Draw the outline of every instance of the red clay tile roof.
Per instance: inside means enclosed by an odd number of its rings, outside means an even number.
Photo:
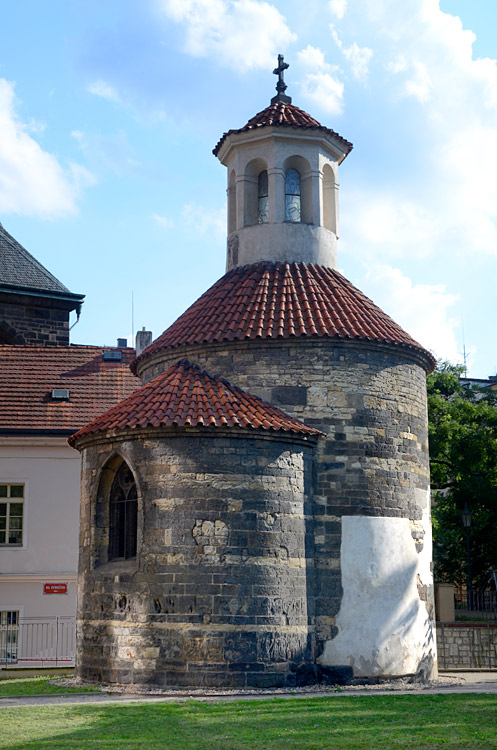
[[[69,443],[73,446],[78,439],[103,431],[151,427],[232,427],[261,429],[297,433],[316,436],[323,433],[289,416],[270,404],[238,388],[224,379],[212,376],[186,360],[180,360],[166,371],[150,381],[143,387],[69,438]]]
[[[129,365],[135,355],[134,349],[120,349],[90,346],[44,347],[1,345],[0,350],[0,434],[19,432],[45,434],[56,433],[69,435],[130,394],[140,386],[140,381],[130,373]],[[122,363],[102,362],[102,352],[107,350],[122,351]],[[68,389],[70,401],[52,401],[52,389]]]
[[[131,367],[134,372],[138,362],[161,350],[186,345],[250,339],[271,339],[297,337],[327,337],[343,339],[359,339],[394,344],[416,350],[425,356],[432,367],[436,360],[368,298],[338,272],[326,267],[301,263],[261,263],[234,268],[219,280],[188,309],[132,363]]]
[[[290,103],[278,102],[271,105],[251,118],[244,127],[237,129],[232,129],[225,133],[223,135],[213,150],[213,154],[217,156],[218,153],[227,136],[252,130],[266,126],[290,127],[303,129],[318,130],[333,136],[341,143],[347,155],[353,149],[353,144],[348,141],[334,131],[322,125],[307,113]]]

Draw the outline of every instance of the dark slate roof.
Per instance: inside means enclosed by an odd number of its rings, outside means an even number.
[[[137,363],[160,351],[187,345],[251,339],[327,338],[364,340],[397,345],[416,351],[425,357],[430,368],[435,366],[435,358],[340,273],[327,267],[303,263],[262,262],[255,264],[234,268],[219,280],[189,308],[132,363],[132,370],[136,371]]]
[[[354,145],[334,131],[322,125],[309,114],[290,103],[280,102],[276,102],[257,114],[249,120],[244,127],[230,130],[223,135],[213,150],[213,154],[217,156],[220,149],[226,138],[230,135],[257,129],[265,126],[295,128],[310,130],[319,131],[332,136],[339,141],[348,156]]]
[[[81,438],[101,432],[151,427],[177,427],[242,428],[287,432],[319,437],[322,433],[292,417],[259,398],[242,390],[222,378],[216,377],[184,359],[178,362],[131,395],[70,437],[68,441],[72,447]]]
[[[140,381],[130,373],[129,365],[136,355],[133,348],[124,348],[70,345],[45,347],[0,345],[0,434],[27,433],[69,435],[129,395],[140,386]],[[69,400],[55,401],[51,398],[53,389],[69,390]],[[104,361],[103,351],[122,351],[122,361]]]
[[[25,289],[34,289],[44,292],[61,293],[66,296],[71,294],[67,288],[40,263],[13,237],[0,225],[0,285],[5,287]],[[82,295],[74,295],[79,297]]]

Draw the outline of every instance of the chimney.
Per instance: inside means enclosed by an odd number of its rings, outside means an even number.
[[[127,348],[127,339],[125,338],[118,338],[117,341],[117,347],[120,348]]]
[[[152,332],[145,330],[145,326],[141,331],[136,332],[136,357],[140,356],[143,351],[152,343]]]

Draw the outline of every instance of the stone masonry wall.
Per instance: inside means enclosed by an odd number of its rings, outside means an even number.
[[[309,617],[312,613],[312,541],[308,479],[311,475],[312,444],[254,433],[246,438],[245,431],[204,429],[193,430],[147,433],[123,442],[101,439],[83,450],[77,672],[83,679],[164,686],[266,686],[299,684],[300,675],[314,659],[312,634],[309,630]],[[104,465],[117,452],[127,461],[136,478],[138,493],[138,551],[136,561],[107,562],[108,519],[106,491],[98,486]]]
[[[497,669],[497,623],[437,623],[437,641],[439,660],[439,667],[447,670],[456,669]]]
[[[183,357],[280,407],[286,412],[326,433],[326,440],[320,441],[315,457],[313,494],[315,589],[315,622],[318,657],[326,642],[336,635],[335,619],[342,600],[340,561],[342,516],[374,516],[408,518],[418,552],[430,560],[429,477],[426,388],[424,362],[418,355],[404,348],[373,343],[301,338],[275,341],[260,340],[178,348],[161,352],[140,364],[142,379],[146,382]],[[428,621],[434,623],[433,587],[429,569],[418,581],[419,596],[426,606]]]
[[[5,302],[0,302],[0,339],[3,343],[20,344],[36,346],[46,346],[69,345],[69,311],[61,309],[37,306],[27,306],[20,304],[9,304]]]

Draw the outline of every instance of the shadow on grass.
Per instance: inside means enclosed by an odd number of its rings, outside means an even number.
[[[63,748],[93,750],[222,750],[245,750],[256,748],[266,750],[307,750],[387,748],[465,750],[497,748],[497,696],[484,695],[333,697],[207,704],[194,701],[182,704],[148,704],[27,707],[1,710],[0,748],[11,750],[59,750]]]

